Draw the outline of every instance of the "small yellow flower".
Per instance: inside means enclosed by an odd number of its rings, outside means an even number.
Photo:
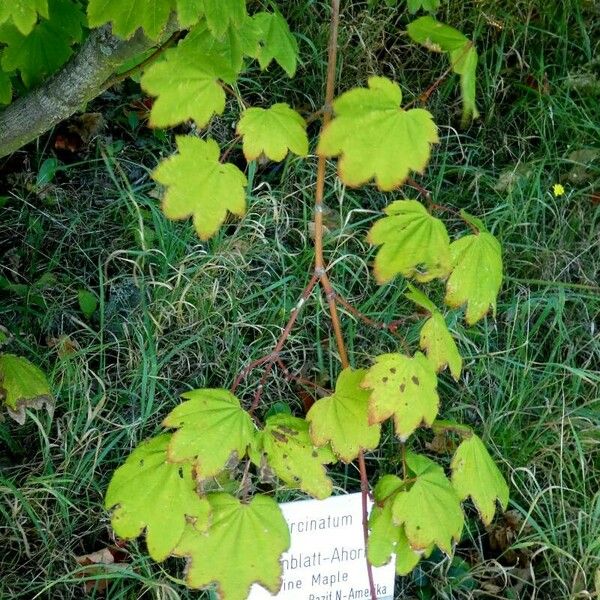
[[[563,185],[559,183],[557,183],[553,185],[553,191],[554,197],[559,197],[564,195],[565,193],[565,189]]]

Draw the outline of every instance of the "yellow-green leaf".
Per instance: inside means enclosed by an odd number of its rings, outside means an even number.
[[[500,245],[496,238],[482,228],[477,234],[464,236],[451,244],[452,271],[447,283],[445,302],[455,309],[467,304],[465,318],[467,323],[471,325],[483,318],[491,308],[495,318],[496,310],[496,301],[502,281],[503,265]]]
[[[150,117],[150,126],[163,128],[173,126],[191,119],[201,128],[207,125],[213,115],[222,113],[225,107],[225,93],[218,79],[230,82],[235,80],[236,72],[226,69],[224,63],[211,61],[201,44],[188,42],[166,52],[166,60],[154,64],[146,70],[141,80],[142,89],[157,97],[153,104]]]
[[[452,553],[452,541],[459,541],[464,523],[464,516],[458,495],[441,467],[426,457],[408,452],[406,458],[406,462],[415,480],[408,491],[399,491],[393,502],[393,520],[398,525],[403,525],[408,542],[413,550],[418,551],[426,550],[434,544],[448,554]]]
[[[269,497],[257,495],[246,505],[226,493],[215,493],[208,496],[212,511],[212,523],[207,533],[201,533],[189,525],[174,552],[176,556],[187,557],[186,582],[189,587],[197,589],[216,584],[219,600],[246,600],[252,583],[258,583],[274,595],[281,587],[282,568],[280,562],[281,555],[290,547],[290,536],[287,524],[277,503]]]
[[[461,92],[463,105],[462,126],[465,127],[469,121],[479,118],[479,112],[476,105],[476,72],[478,61],[478,54],[476,49],[470,41],[460,50],[454,51],[451,55],[451,61],[455,72],[460,75]]]
[[[278,103],[267,109],[259,108],[249,108],[243,112],[237,127],[237,133],[243,135],[243,149],[245,157],[249,161],[255,160],[263,153],[267,158],[278,162],[283,160],[287,154],[288,150],[300,156],[306,156],[308,152],[308,138],[306,132],[306,123],[303,117],[284,103]]]
[[[170,442],[168,450],[169,460],[176,462],[189,461],[194,463],[198,476],[203,479],[215,476],[222,471],[234,453],[240,460],[244,455],[255,434],[255,427],[249,414],[242,408],[238,399],[226,389],[200,389],[181,394],[187,401],[176,407],[166,418],[162,425],[177,429]]]
[[[509,488],[504,478],[479,437],[473,434],[470,438],[463,440],[456,451],[451,463],[452,475],[452,483],[461,500],[471,497],[484,523],[488,526],[493,519],[496,508],[496,500],[500,503],[501,507],[506,510],[509,498]]]
[[[258,54],[258,58],[261,69],[266,69],[270,64],[274,60],[282,67],[289,77],[293,77],[296,71],[298,56],[298,46],[295,38],[291,32],[285,19],[278,13],[258,12],[253,18],[260,31],[260,38],[261,46]]]
[[[213,73],[219,78],[229,83],[233,83],[243,67],[244,56],[256,57],[258,52],[260,32],[258,27],[252,18],[246,16],[241,25],[235,28],[230,27],[221,39],[214,36],[205,21],[200,22],[185,38],[180,44],[179,48],[194,47],[191,51],[197,58],[198,64],[203,64],[208,73]]]
[[[431,12],[435,12],[439,8],[440,4],[440,0],[407,0],[407,6],[408,10],[412,15],[416,12],[421,9]]]
[[[178,22],[182,28],[188,28],[196,24],[204,13],[204,0],[176,0],[176,5]]]
[[[374,270],[378,283],[386,283],[398,274],[408,277],[414,277],[419,281],[426,282],[436,278],[445,278],[450,270],[450,243],[448,234],[442,221],[432,216],[421,203],[415,200],[400,200],[392,203],[385,210],[387,216],[377,221],[369,232],[368,240],[372,244],[381,246],[375,258]]]
[[[112,526],[117,536],[126,539],[137,538],[146,529],[146,542],[150,556],[159,562],[166,559],[173,550],[181,538],[188,519],[194,520],[194,526],[201,530],[205,530],[209,523],[210,507],[206,499],[200,497],[196,492],[196,483],[192,475],[192,467],[188,464],[181,465],[170,463],[167,458],[167,448],[171,438],[170,434],[164,434],[143,442],[130,454],[125,463],[114,472],[105,497],[105,508],[112,511]]]
[[[229,27],[235,28],[242,23],[246,14],[246,5],[245,0],[204,0],[204,12],[207,23],[212,32],[218,37],[223,36]]]
[[[89,0],[88,9],[88,22],[91,27],[98,27],[111,21],[113,34],[125,39],[130,38],[139,27],[143,28],[145,35],[151,39],[157,39],[163,31],[167,23],[171,11],[175,9],[174,0]]]
[[[200,238],[206,240],[215,234],[223,223],[228,212],[241,217],[245,214],[246,208],[245,188],[247,181],[243,173],[233,164],[219,163],[219,148],[216,142],[211,139],[204,141],[194,137],[178,136],[177,143],[180,153],[163,161],[153,173],[153,179],[168,187],[163,203],[163,210],[167,218],[179,220],[192,216],[195,228]]]
[[[369,419],[371,423],[379,423],[390,417],[394,418],[396,435],[404,441],[422,424],[430,426],[438,414],[439,406],[439,398],[437,392],[437,377],[431,364],[424,355],[419,352],[413,357],[400,354],[386,354],[376,357],[375,362],[363,380],[362,387],[372,390],[369,400]]]
[[[366,374],[366,370],[353,370],[347,367],[339,376],[334,394],[319,400],[312,406],[306,417],[310,425],[310,432],[313,442],[318,446],[323,446],[329,443],[335,454],[344,462],[348,463],[356,459],[361,450],[372,450],[378,446],[380,437],[380,424],[370,425],[368,417],[368,404],[369,392],[359,387]]]
[[[463,112],[462,121],[463,127],[471,120],[479,116],[476,106],[476,71],[478,60],[477,52],[471,41],[459,31],[454,28],[440,22],[429,16],[424,16],[409,24],[407,30],[410,37],[415,41],[423,45],[432,51],[447,53],[450,59],[452,70],[461,76],[461,91],[463,103]]]
[[[431,144],[438,142],[437,129],[429,112],[422,109],[405,110],[400,107],[402,96],[400,88],[397,84],[383,77],[371,77],[368,81],[368,88],[357,88],[344,93],[333,102],[335,117],[324,130],[317,149],[319,155],[329,157],[339,156],[339,174],[343,182],[351,186],[360,186],[374,178],[379,188],[385,191],[393,190],[401,185],[412,171],[422,172],[430,158]]]
[[[332,489],[332,482],[327,476],[326,470],[323,465],[335,462],[335,456],[329,447],[316,447],[309,434],[309,426],[305,420],[289,415],[281,413],[272,416],[267,419],[264,430],[258,434],[250,452],[251,459],[259,467],[269,466],[284,483],[293,488],[298,488],[316,498],[323,499],[331,495]]]
[[[441,312],[435,311],[425,323],[421,330],[420,339],[420,348],[425,351],[436,372],[441,372],[448,366],[453,377],[457,382],[460,377],[463,362],[457,346],[452,336],[449,331],[445,320]]]
[[[395,565],[397,574],[404,576],[411,572],[423,556],[428,557],[433,549],[433,545],[424,551],[414,551],[410,545],[403,527],[393,523],[393,504],[398,492],[406,488],[404,482],[397,477],[385,474],[375,487],[374,494],[376,503],[373,507],[369,520],[370,533],[368,541],[367,554],[372,565],[376,567],[382,566],[388,563],[392,554],[395,553],[396,557]]]
[[[50,0],[48,18],[41,18],[28,35],[24,35],[11,22],[0,27],[0,43],[7,44],[2,53],[2,69],[7,72],[18,70],[25,86],[32,87],[40,83],[60,68],[69,58],[73,52],[72,45],[82,40],[82,26],[85,20],[85,16],[78,4],[69,0]]]
[[[49,18],[48,0],[3,0],[0,4],[0,24],[10,20],[25,37],[30,34],[38,18],[38,14],[45,18]]]
[[[399,527],[392,521],[392,504],[398,491],[405,487],[401,479],[393,475],[384,475],[375,486],[373,493],[375,501],[369,519],[370,534],[368,541],[367,554],[372,566],[379,567],[387,564],[398,543]]]
[[[20,424],[24,424],[26,416],[25,408],[41,408],[45,406],[50,412],[53,402],[53,398],[48,381],[42,370],[23,357],[10,354],[0,354],[0,402],[6,407],[8,414]]]

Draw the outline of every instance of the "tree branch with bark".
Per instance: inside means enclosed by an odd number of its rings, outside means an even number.
[[[130,39],[124,40],[113,35],[111,26],[107,25],[91,30],[89,36],[75,55],[54,75],[37,88],[14,102],[0,113],[0,158],[9,155],[28,143],[33,141],[59,123],[71,116],[107,89],[122,79],[117,73],[119,68],[126,62],[153,48],[158,48],[143,65],[154,59],[167,47],[171,44],[180,29],[176,17],[172,15],[159,41],[148,39],[140,28]]]

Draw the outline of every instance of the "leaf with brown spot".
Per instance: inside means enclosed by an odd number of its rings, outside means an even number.
[[[362,387],[372,390],[369,400],[369,417],[371,423],[379,423],[390,417],[394,418],[396,434],[404,441],[422,424],[431,425],[438,414],[439,402],[437,391],[437,378],[432,366],[425,356],[419,352],[413,357],[400,354],[387,354],[376,357],[375,362],[363,380]]]
[[[293,488],[298,488],[316,498],[321,499],[328,497],[332,493],[333,486],[331,481],[328,477],[324,465],[336,462],[336,458],[329,446],[317,448],[309,434],[309,426],[307,421],[284,413],[279,413],[267,418],[264,430],[258,433],[249,453],[253,463],[262,469],[265,462],[283,482]]]

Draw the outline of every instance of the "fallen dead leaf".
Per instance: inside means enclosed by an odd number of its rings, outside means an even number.
[[[102,577],[102,575],[111,573],[117,570],[128,568],[130,564],[127,560],[127,555],[120,545],[116,545],[106,547],[100,550],[87,554],[75,557],[76,562],[84,568],[75,575],[79,578],[85,578],[89,577],[94,578],[84,582],[85,593],[89,593],[93,591],[96,593],[104,593],[110,583],[111,579]]]

